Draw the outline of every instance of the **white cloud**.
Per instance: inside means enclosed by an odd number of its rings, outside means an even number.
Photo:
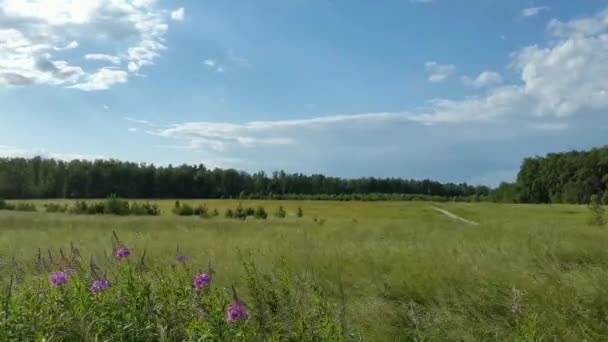
[[[43,149],[26,149],[12,146],[0,145],[0,157],[5,157],[14,158],[18,157],[29,158],[33,157],[38,156],[45,158],[50,158],[68,161],[77,159],[82,160],[87,160],[106,159],[104,156],[98,155],[67,153],[50,152]]]
[[[479,88],[486,87],[502,83],[503,79],[499,73],[490,71],[484,71],[475,78],[473,79],[467,76],[462,76],[462,80],[464,84],[475,88]]]
[[[77,48],[79,45],[79,44],[76,40],[69,42],[68,44],[63,47],[55,47],[52,49],[59,51],[64,50],[68,50]]]
[[[171,19],[177,21],[183,21],[185,17],[185,10],[183,7],[171,12]]]
[[[87,91],[100,90],[104,90],[109,89],[113,85],[117,84],[126,83],[128,79],[128,74],[125,70],[121,70],[106,68],[100,68],[96,73],[90,74],[84,82],[73,85],[70,87]]]
[[[84,59],[90,60],[107,62],[113,64],[120,64],[121,61],[120,57],[111,55],[103,54],[86,54]]]
[[[129,132],[133,133],[138,131],[138,129],[136,128],[129,128],[128,131]]]
[[[123,50],[120,54],[125,56],[128,72],[138,72],[142,67],[152,65],[165,48],[165,38],[171,13],[158,7],[155,0],[89,0],[85,1],[63,0],[0,0],[0,85],[9,86],[24,86],[36,84],[59,86],[83,89],[109,89],[104,86],[81,86],[92,79],[107,78],[110,73],[101,69],[95,70],[86,70],[84,66],[75,65],[79,60],[61,60],[53,55],[53,52],[70,49],[79,49],[82,42],[87,46],[94,45],[109,47],[114,51]],[[119,57],[103,53],[85,55],[85,59],[103,61],[118,65],[120,61]],[[116,83],[125,78],[121,76],[115,79]],[[114,71],[114,76],[120,75]]]
[[[111,108],[107,105],[103,105],[103,109],[107,111],[108,110]]]
[[[225,70],[224,66],[220,65],[219,64],[216,60],[212,59],[207,59],[202,62],[208,67],[219,73],[221,73],[225,71]]]
[[[428,81],[435,83],[442,82],[448,79],[451,74],[455,71],[455,66],[450,64],[446,65],[441,65],[434,61],[427,61],[425,64],[425,69],[428,74]]]
[[[516,128],[528,127],[536,130],[551,131],[566,130],[568,126],[564,117],[576,115],[585,115],[608,110],[608,77],[600,77],[608,74],[608,10],[595,16],[567,22],[552,20],[547,29],[554,35],[546,44],[528,46],[512,53],[512,69],[520,75],[520,82],[492,87],[480,95],[461,99],[432,99],[427,105],[411,111],[336,115],[292,120],[256,121],[241,123],[217,122],[192,122],[167,125],[155,125],[143,120],[147,133],[184,142],[184,147],[195,149],[205,147],[220,151],[230,146],[300,145],[303,141],[311,141],[310,134],[332,128],[344,132],[353,127],[362,130],[380,126],[387,128],[402,124],[443,125],[451,126],[458,125],[459,129],[465,129],[472,124],[492,125],[510,123]],[[443,66],[430,61],[425,66],[435,81],[442,80],[454,71],[454,66]],[[503,77],[488,70],[469,82],[474,86],[487,86],[499,83]],[[323,135],[315,135],[316,140]]]
[[[538,7],[532,7],[524,8],[522,11],[522,16],[527,17],[535,16],[542,12],[542,11],[546,11],[550,10],[550,8],[546,6],[540,6]]]

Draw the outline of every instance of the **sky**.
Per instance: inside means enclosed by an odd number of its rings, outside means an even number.
[[[524,157],[605,145],[608,137],[608,6],[607,0],[554,0],[550,1],[488,0],[394,0],[372,1],[329,0],[0,0],[0,157],[40,155],[64,160],[106,158],[169,165],[202,163],[209,167],[228,167],[251,172],[280,170],[346,177],[398,177],[492,185],[513,180]]]

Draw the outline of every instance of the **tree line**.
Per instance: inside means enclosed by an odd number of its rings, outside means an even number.
[[[414,199],[419,198],[472,199],[476,200],[488,198],[492,190],[486,186],[474,186],[467,184],[442,183],[426,179],[420,180],[393,178],[366,178],[348,179],[319,175],[306,175],[299,173],[290,174],[280,171],[267,174],[261,171],[253,174],[233,169],[208,168],[203,165],[157,166],[151,164],[127,162],[115,160],[97,160],[93,161],[81,160],[65,161],[37,157],[33,158],[0,158],[0,198],[18,199],[25,198],[104,198],[112,194],[125,198],[275,198],[294,199],[301,198],[320,199],[345,198],[349,200],[382,199]]]
[[[561,203],[584,204],[589,203],[592,196],[596,195],[604,204],[608,204],[608,146],[585,151],[575,151],[559,153],[551,153],[543,157],[536,157],[526,158],[522,164],[515,183],[504,183],[499,186],[494,193],[494,198],[499,201],[508,202],[535,203]]]

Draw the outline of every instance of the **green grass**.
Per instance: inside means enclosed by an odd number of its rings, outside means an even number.
[[[217,208],[221,212],[242,202],[244,206],[263,205],[270,214],[281,204],[288,212],[286,220],[272,217],[265,221],[249,219],[245,221],[217,218],[178,217],[170,214],[174,201],[159,201],[163,215],[159,217],[119,217],[13,212],[0,212],[0,268],[7,268],[14,257],[27,275],[33,267],[38,250],[66,248],[72,240],[84,255],[102,256],[109,251],[112,229],[138,255],[146,251],[147,263],[159,268],[168,267],[174,263],[176,244],[190,259],[189,263],[203,267],[212,259],[217,273],[214,280],[218,285],[244,288],[242,258],[253,261],[262,271],[272,271],[281,257],[298,273],[310,275],[319,281],[335,303],[339,303],[341,288],[346,299],[346,315],[349,331],[371,341],[416,340],[554,340],[605,340],[608,335],[608,230],[587,226],[588,213],[586,207],[566,205],[517,205],[482,203],[356,202],[237,201],[231,200],[181,201],[193,204],[205,204],[211,209]],[[480,226],[474,227],[450,219],[431,209],[432,205],[443,208],[467,219],[479,222]],[[514,288],[522,293],[521,310],[514,314],[511,309]],[[304,218],[295,218],[297,207],[303,207]],[[32,201],[42,210],[42,201]],[[248,292],[241,294],[247,300]]]

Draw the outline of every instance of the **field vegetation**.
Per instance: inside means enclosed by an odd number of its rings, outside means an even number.
[[[76,340],[102,338],[141,340],[203,339],[246,340],[372,340],[602,340],[608,336],[607,300],[608,268],[608,233],[603,226],[590,226],[591,211],[586,206],[465,203],[190,200],[180,199],[180,206],[203,207],[222,213],[237,208],[253,208],[254,214],[241,221],[219,215],[209,218],[174,215],[175,200],[153,201],[162,214],[158,216],[73,215],[66,213],[0,211],[0,239],[1,297],[5,310],[0,321],[4,336]],[[228,306],[235,303],[232,287],[237,291],[238,303],[245,303],[249,318],[228,323]],[[473,227],[438,213],[430,207],[440,207],[465,218],[481,223]],[[54,286],[48,276],[74,268],[65,285]],[[212,285],[201,292],[196,289],[195,277],[209,273]],[[37,206],[69,204],[73,201],[28,200]],[[270,212],[265,220],[256,219],[255,212],[260,205]],[[128,258],[116,258],[117,247],[129,247]],[[94,293],[93,284],[106,280],[112,285]],[[274,215],[281,208],[286,216]],[[31,324],[38,324],[35,336]]]

